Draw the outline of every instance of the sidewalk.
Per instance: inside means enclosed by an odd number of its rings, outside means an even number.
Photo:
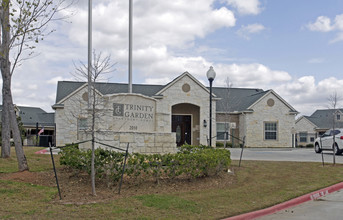
[[[342,215],[343,192],[341,189],[343,189],[343,182],[331,186],[314,192],[313,192],[268,208],[244,214],[228,218],[225,220],[242,220],[259,219],[264,220],[279,219],[277,220],[286,219],[330,219],[334,220],[338,219],[342,219]]]

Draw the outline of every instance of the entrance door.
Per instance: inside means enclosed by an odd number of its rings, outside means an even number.
[[[184,144],[191,144],[191,116],[189,115],[172,115],[172,132],[175,132],[176,134],[176,140],[177,146],[180,146]]]

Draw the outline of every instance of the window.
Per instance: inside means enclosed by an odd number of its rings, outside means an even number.
[[[218,123],[216,124],[217,136],[217,140],[229,140],[229,123]]]
[[[341,115],[337,114],[336,116],[338,121],[341,119]]]
[[[310,142],[314,142],[315,138],[313,137],[311,137],[310,140]]]
[[[265,140],[277,140],[277,123],[275,122],[265,122],[264,125],[265,136]]]
[[[78,121],[78,130],[86,130],[88,127],[88,123],[87,118],[79,118]]]
[[[307,132],[300,132],[299,135],[299,141],[301,142],[305,142],[306,144],[307,140]]]

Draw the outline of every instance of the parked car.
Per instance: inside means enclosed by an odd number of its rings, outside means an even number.
[[[315,151],[316,153],[320,153],[325,150],[329,150],[334,152],[337,155],[339,155],[343,153],[343,129],[341,128],[339,129],[335,129],[333,130],[331,129],[325,132],[322,136],[315,139],[314,145]],[[332,136],[335,136],[335,139],[334,137]]]

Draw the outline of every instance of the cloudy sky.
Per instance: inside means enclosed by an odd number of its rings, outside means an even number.
[[[228,77],[234,87],[259,88],[266,90],[273,89],[302,114],[310,115],[317,109],[328,109],[328,97],[335,92],[343,98],[343,0],[286,0],[175,0],[171,1],[151,0],[133,0],[133,83],[158,84],[166,84],[187,70],[207,87],[206,71],[213,65],[217,75],[213,86],[226,86],[225,82]],[[66,22],[55,23],[56,32],[49,36],[37,46],[38,57],[25,61],[15,72],[12,85],[15,104],[40,107],[49,112],[53,111],[51,107],[55,102],[57,80],[73,80],[74,62],[87,62],[87,21],[88,0],[79,0],[67,13],[71,11],[75,14]],[[94,0],[93,5],[93,47],[96,51],[111,55],[116,70],[110,75],[109,81],[127,83],[128,39],[128,0]],[[343,101],[338,107],[343,107]]]

